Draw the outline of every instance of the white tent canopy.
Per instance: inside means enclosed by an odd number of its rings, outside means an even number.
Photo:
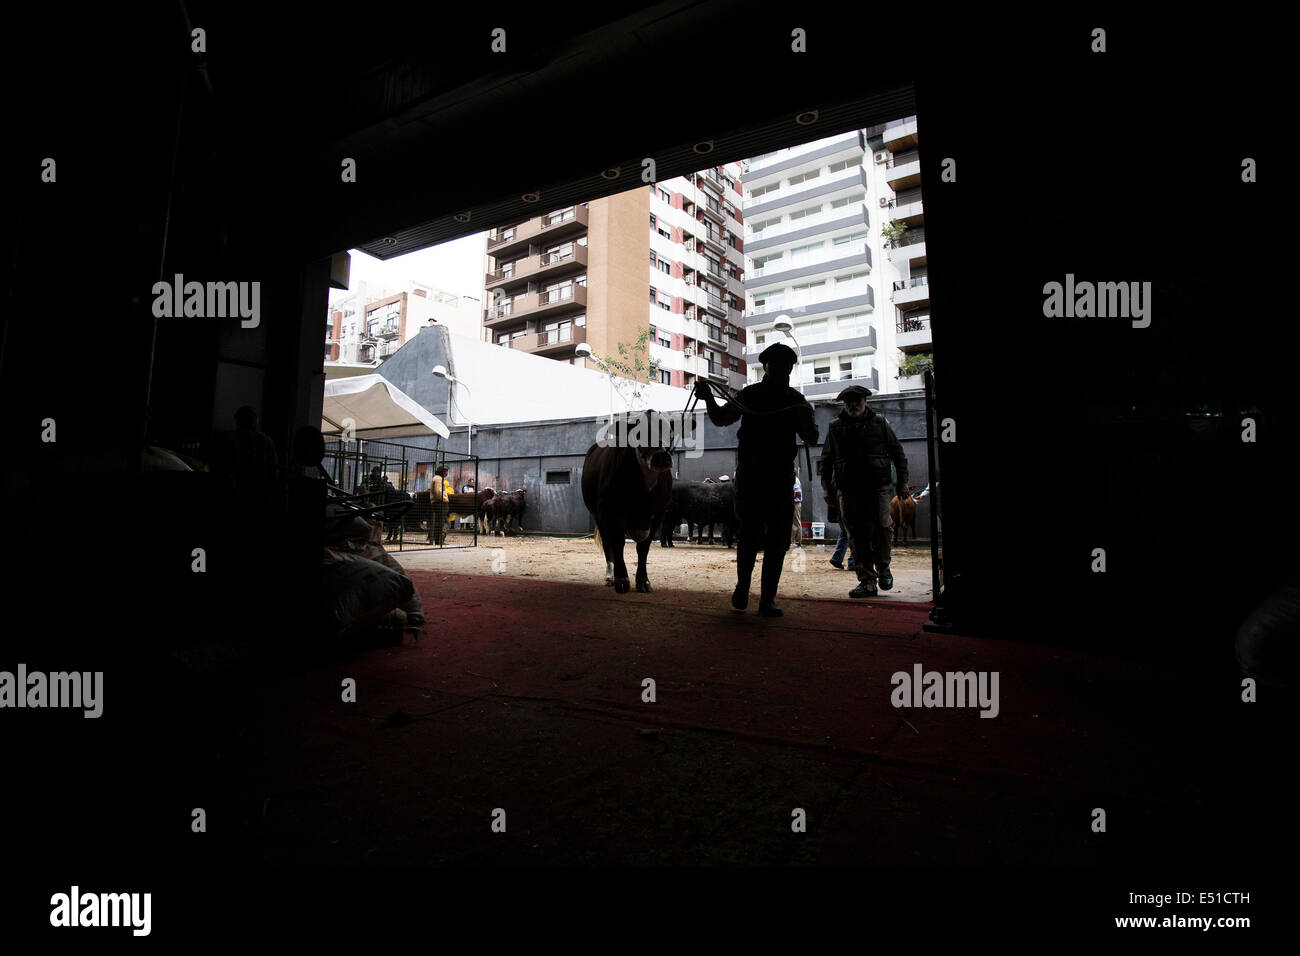
[[[421,406],[413,399],[378,373],[326,381],[325,386],[321,430],[324,436],[341,434],[351,419],[353,438],[372,439],[430,433],[446,438],[449,434],[448,427]]]

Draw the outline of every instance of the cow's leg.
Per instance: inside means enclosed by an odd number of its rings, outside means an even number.
[[[620,594],[627,593],[631,586],[623,556],[625,532],[621,525],[606,525],[600,529],[607,562],[607,577],[611,579],[616,592]]]
[[[652,536],[648,533],[636,546],[638,560],[636,574],[636,591],[643,593],[650,593],[652,589],[648,580],[646,564]]]

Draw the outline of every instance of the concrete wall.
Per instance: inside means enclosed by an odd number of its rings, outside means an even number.
[[[471,451],[478,457],[479,486],[503,490],[526,489],[530,505],[523,524],[526,530],[538,532],[587,533],[594,527],[580,495],[581,470],[586,453],[606,419],[576,419],[572,420],[475,427]],[[447,422],[448,383],[428,372],[437,364],[448,364],[445,333],[434,327],[422,331],[416,341],[381,366],[379,372],[439,417]],[[890,420],[907,454],[911,487],[919,491],[928,481],[923,396],[888,395],[868,400],[872,408]],[[706,420],[703,432],[701,457],[690,458],[686,449],[676,451],[675,478],[692,481],[734,473],[737,425],[721,429]],[[826,513],[818,477],[808,478],[801,445],[798,460],[804,490],[803,521],[824,521]],[[434,461],[435,436],[413,436],[387,440],[413,448],[411,464]],[[448,422],[452,434],[443,444],[444,450],[463,457],[466,451],[466,427]],[[841,407],[836,404],[815,405],[815,416],[822,439]],[[473,472],[472,464],[465,465],[449,460],[449,477],[458,489]],[[917,506],[917,528],[920,538],[928,537],[929,497]],[[569,482],[547,483],[547,472],[569,472]],[[812,449],[813,468],[816,472],[821,445]],[[839,527],[831,525],[826,532],[833,539]]]
[[[647,281],[649,204],[648,190],[641,187],[589,203],[587,341],[595,355],[618,357],[617,346],[620,341],[630,344],[636,340],[639,330],[647,324],[648,285]],[[642,348],[641,362],[648,362],[648,348]]]

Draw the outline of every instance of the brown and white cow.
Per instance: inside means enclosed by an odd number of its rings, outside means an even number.
[[[646,569],[647,556],[667,509],[672,489],[672,460],[661,419],[657,413],[635,413],[631,418],[640,418],[644,428],[628,431],[656,436],[644,444],[596,443],[588,449],[582,473],[582,492],[584,501],[595,522],[597,547],[602,550],[606,564],[606,583],[621,595],[631,589],[623,554],[625,537],[637,543],[636,591],[646,593],[652,592]]]

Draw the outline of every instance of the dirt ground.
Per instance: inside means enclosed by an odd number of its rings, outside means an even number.
[[[592,538],[512,537],[480,537],[477,548],[449,548],[420,551],[390,551],[405,568],[439,570],[476,574],[496,574],[545,580],[590,583],[604,581],[605,563]],[[728,595],[735,586],[735,551],[719,543],[711,546],[677,541],[671,550],[654,543],[646,563],[652,587],[706,591]],[[846,598],[857,582],[855,574],[832,567],[828,561],[835,542],[805,541],[802,552],[786,552],[779,595],[791,598]],[[880,593],[880,598],[923,603],[932,600],[930,545],[913,543],[893,548],[891,564],[895,585],[891,591]],[[630,577],[635,572],[636,547],[629,542],[623,547]],[[449,544],[470,543],[469,535],[452,535]],[[761,555],[751,584],[756,592],[763,559]]]

